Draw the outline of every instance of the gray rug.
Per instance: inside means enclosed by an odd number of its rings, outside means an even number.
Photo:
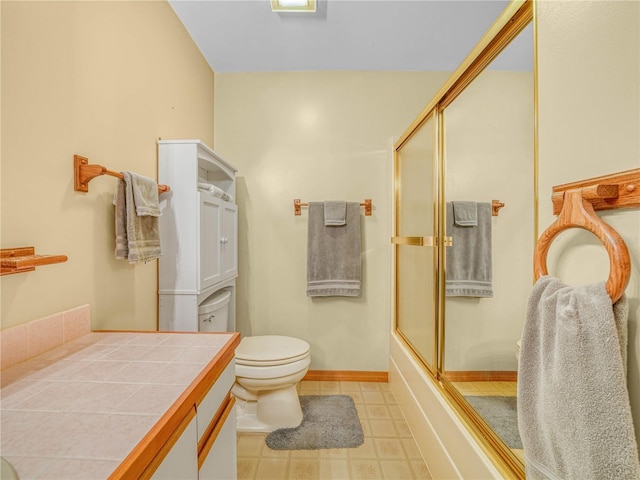
[[[523,448],[519,434],[517,422],[517,416],[516,397],[502,396],[465,396],[465,398],[474,408],[478,413],[492,428],[495,432],[504,442],[510,449],[521,449]]]
[[[345,395],[308,395],[310,396],[299,396],[303,413],[303,420],[300,426],[293,428],[284,428],[273,431],[266,438],[266,443],[272,450],[303,450],[349,448],[354,448],[363,444],[364,436],[357,412],[352,398]]]

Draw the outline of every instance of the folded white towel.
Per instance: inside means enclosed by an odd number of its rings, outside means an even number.
[[[233,196],[229,194],[217,186],[209,183],[202,182],[198,182],[198,189],[202,191],[206,192],[218,198],[220,198],[224,201],[230,202],[233,201]]]
[[[221,198],[224,191],[220,188],[215,185],[208,183],[203,182],[199,182],[197,187],[201,190],[206,191],[212,195],[216,197]]]

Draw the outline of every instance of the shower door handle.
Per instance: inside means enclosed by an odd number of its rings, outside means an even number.
[[[433,236],[422,236],[408,237],[410,236],[402,237],[397,236],[395,237],[391,237],[392,244],[414,246],[429,246],[433,247],[437,245],[437,237]]]
[[[402,245],[417,246],[425,246],[436,247],[438,244],[438,237],[434,236],[424,236],[422,237],[392,237],[391,240],[392,244]],[[452,237],[443,237],[443,243],[446,248],[452,246]]]

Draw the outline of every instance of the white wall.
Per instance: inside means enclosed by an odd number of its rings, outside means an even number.
[[[243,334],[279,334],[295,336],[311,342],[312,369],[333,370],[387,371],[388,366],[388,345],[390,326],[390,236],[391,228],[392,138],[400,135],[447,78],[447,73],[302,72],[296,73],[216,74],[216,151],[238,168],[239,238],[239,267],[237,313],[237,326]],[[306,201],[340,200],[361,201],[371,197],[374,208],[372,217],[362,217],[363,284],[361,298],[334,297],[310,299],[306,294],[307,208],[297,218],[293,213],[293,201],[296,197]]]

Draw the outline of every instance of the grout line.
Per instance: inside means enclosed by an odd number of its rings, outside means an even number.
[[[324,462],[337,461],[346,466],[348,477],[337,479],[322,478],[322,480],[344,480],[360,478],[368,478],[368,474],[385,479],[383,464],[387,463],[387,468],[392,467],[392,462],[404,462],[405,471],[410,473],[410,478],[423,479],[420,472],[428,472],[419,458],[410,457],[407,442],[413,440],[412,436],[403,436],[397,424],[405,418],[394,418],[391,408],[397,408],[397,404],[390,391],[368,382],[364,389],[361,382],[350,382],[347,386],[341,382],[329,382],[331,388],[322,388],[322,381],[303,382],[298,387],[298,395],[346,395],[358,398],[362,403],[355,403],[365,434],[365,442],[372,453],[364,453],[362,457],[354,456],[355,449],[346,449],[338,455],[324,454],[320,450],[316,456],[304,457],[294,457],[291,450],[286,456],[239,456],[239,462],[246,462],[249,467],[253,465],[254,471],[250,478],[256,480],[263,478],[258,475],[261,461],[285,459],[286,476],[283,480],[296,478],[296,473],[303,475],[301,471],[296,472],[294,466],[299,465],[301,469],[306,461],[314,466],[304,471],[304,478],[315,478],[319,480]],[[394,436],[374,436],[370,421],[389,421]],[[399,458],[391,456],[382,458],[377,441],[397,441],[388,443],[399,447]],[[378,418],[370,416],[367,406],[374,407],[384,406],[388,416]],[[367,403],[363,393],[379,393],[382,397],[382,404],[375,394],[371,396],[376,403]],[[360,465],[364,470],[354,473],[354,465]],[[245,436],[250,434],[239,434],[238,439]],[[334,388],[337,383],[338,389]]]

